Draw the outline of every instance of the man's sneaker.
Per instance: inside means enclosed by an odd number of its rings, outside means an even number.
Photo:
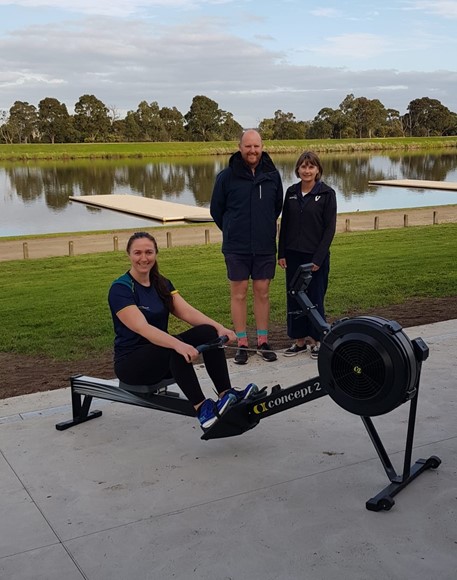
[[[305,353],[307,350],[307,346],[305,343],[303,346],[299,346],[295,342],[291,347],[284,351],[283,356],[290,357],[298,355],[300,353]]]
[[[320,348],[321,347],[317,344],[310,346],[310,357],[313,359],[318,359],[318,357]]]
[[[222,398],[215,401],[211,399],[206,399],[200,407],[197,414],[200,424],[203,429],[207,429],[213,425],[227,410],[230,406],[237,402],[237,398],[235,395],[228,391]]]
[[[259,354],[265,361],[272,362],[277,360],[277,355],[271,350],[269,345],[267,344],[269,343],[262,343],[264,344],[258,346],[257,349],[257,354]]]
[[[257,385],[253,383],[249,383],[246,388],[242,390],[234,389],[233,388],[228,391],[228,393],[231,393],[236,396],[237,402],[254,397],[260,391]]]
[[[235,355],[234,360],[235,363],[240,365],[245,364],[248,362],[248,354],[247,347],[243,346],[240,346],[237,350]]]

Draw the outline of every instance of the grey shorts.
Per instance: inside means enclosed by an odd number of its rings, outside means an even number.
[[[228,279],[231,281],[244,281],[250,278],[253,280],[270,280],[274,278],[276,265],[276,254],[266,255],[240,254],[225,254],[225,259],[227,270]]]

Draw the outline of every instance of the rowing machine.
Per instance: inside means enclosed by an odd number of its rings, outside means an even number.
[[[321,345],[318,357],[318,376],[286,388],[276,384],[268,395],[265,386],[256,398],[242,401],[233,406],[211,427],[203,432],[201,439],[207,440],[239,435],[257,426],[262,419],[294,407],[328,395],[340,406],[349,412],[360,416],[391,483],[365,504],[370,511],[390,510],[395,503],[393,497],[426,470],[439,467],[441,459],[433,455],[427,459],[418,459],[412,467],[411,460],[422,362],[428,358],[429,348],[420,337],[410,341],[397,322],[374,316],[364,316],[342,319],[330,325],[323,319],[306,294],[306,290],[312,278],[310,263],[298,267],[289,290],[301,309],[295,314],[308,316],[318,330],[321,338]],[[90,411],[92,398],[96,397],[194,417],[195,411],[190,403],[182,394],[169,390],[172,378],[151,386],[134,386],[79,375],[71,378],[71,388],[73,419],[56,425],[59,431],[102,415],[101,411]],[[385,414],[408,402],[410,406],[402,475],[397,474],[384,447],[371,418]],[[215,343],[204,345],[199,349],[221,347],[227,337],[222,337]]]

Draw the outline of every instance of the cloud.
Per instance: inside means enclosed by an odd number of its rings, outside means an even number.
[[[0,6],[9,6],[13,5],[25,8],[49,8],[61,11],[72,13],[88,15],[101,15],[122,17],[131,16],[136,14],[143,13],[147,10],[164,7],[168,8],[195,9],[210,4],[221,4],[230,2],[233,0],[111,0],[14,0],[0,0]]]
[[[273,117],[276,110],[292,112],[298,120],[311,120],[322,107],[337,108],[347,94],[380,99],[387,108],[397,109],[403,114],[411,99],[429,96],[440,100],[453,111],[457,111],[456,72],[448,71],[423,72],[419,71],[400,72],[391,68],[355,71],[348,67],[296,65],[289,62],[282,51],[267,50],[253,39],[245,40],[229,32],[223,21],[204,18],[187,22],[183,25],[167,26],[148,20],[119,19],[99,16],[61,23],[57,26],[30,26],[0,38],[0,107],[9,109],[15,100],[22,100],[37,105],[44,97],[54,97],[65,103],[70,111],[82,94],[93,94],[107,105],[114,106],[120,111],[135,110],[141,101],[157,101],[160,106],[176,107],[183,113],[187,112],[194,96],[205,95],[216,101],[222,109],[233,113],[236,120],[245,126],[253,126],[265,117]],[[363,51],[389,50],[390,44],[381,37],[341,35],[332,39],[331,49],[346,50],[349,56],[363,44]]]
[[[343,14],[344,13],[340,10],[332,8],[319,8],[311,10],[310,9],[310,14],[317,17],[330,18],[340,18]]]
[[[365,60],[381,54],[392,48],[391,42],[384,37],[379,35],[364,33],[357,33],[355,34],[344,34],[337,36],[325,38],[321,45],[312,47],[309,50],[314,53],[319,54],[324,54],[328,56],[336,56],[339,58],[345,58]]]
[[[0,77],[0,82],[3,88],[18,88],[24,85],[31,87],[36,87],[42,85],[55,85],[66,84],[64,79],[53,78],[47,75],[38,74],[21,72],[11,72],[8,74],[2,74]]]
[[[454,0],[439,0],[425,1],[419,0],[417,1],[412,1],[407,3],[410,9],[418,11],[423,11],[429,14],[434,14],[440,16],[444,18],[457,18],[457,2]]]

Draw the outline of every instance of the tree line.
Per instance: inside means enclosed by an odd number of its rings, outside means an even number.
[[[188,113],[183,115],[176,107],[160,107],[156,101],[149,103],[141,101],[135,111],[129,111],[122,119],[115,106],[107,106],[95,96],[86,94],[80,97],[74,108],[74,114],[69,114],[67,107],[56,98],[48,97],[41,100],[37,106],[21,101],[16,101],[9,110],[0,110],[0,143],[54,143],[109,142],[226,141],[237,140],[243,128],[234,118],[232,113],[220,109],[218,103],[203,95],[194,96]],[[325,106],[311,121],[298,121],[293,113],[276,110],[273,118],[266,118],[260,121],[258,128],[265,140],[304,139],[323,139],[448,136],[457,134],[457,114],[451,111],[438,100],[424,97],[410,101],[404,116],[394,109],[388,109],[377,99],[369,99],[348,94],[336,110]]]

